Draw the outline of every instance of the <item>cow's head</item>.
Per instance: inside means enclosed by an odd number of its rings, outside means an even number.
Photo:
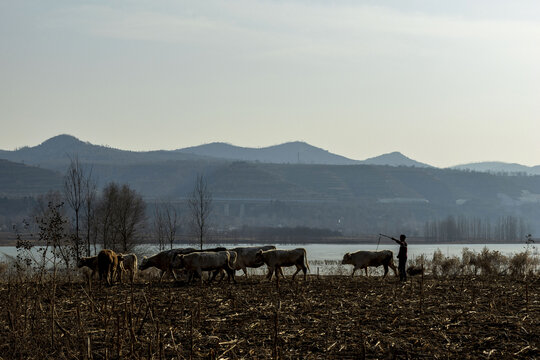
[[[79,269],[80,268],[84,266],[85,266],[86,260],[88,258],[82,257],[77,261],[77,265]]]
[[[346,253],[343,258],[342,263],[343,264],[351,264],[352,262],[351,258],[351,254],[350,253]]]
[[[139,266],[139,270],[143,270],[147,268],[147,265],[148,259],[145,255],[142,260],[140,265]]]

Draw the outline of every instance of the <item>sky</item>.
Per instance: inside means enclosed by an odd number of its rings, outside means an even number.
[[[80,1],[56,0],[0,0],[0,150],[36,145],[55,135],[69,134],[91,143],[129,150],[169,150],[218,141],[246,147],[261,147],[299,140],[350,158],[360,160],[397,150],[415,160],[441,167],[481,161],[501,161],[540,166],[540,2],[516,0],[307,1],[225,0],[185,1],[180,0]]]

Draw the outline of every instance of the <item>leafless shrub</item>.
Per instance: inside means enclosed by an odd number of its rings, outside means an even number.
[[[477,263],[477,258],[478,254],[475,252],[467,248],[463,248],[462,253],[461,264],[462,262],[462,273],[465,275],[477,275],[478,270]]]
[[[443,277],[452,276],[456,276],[460,274],[462,268],[462,264],[459,258],[455,256],[447,257],[443,255],[440,249],[438,249],[434,252],[431,264],[431,271],[434,276],[445,276]]]
[[[473,264],[478,267],[481,271],[482,275],[488,276],[501,274],[507,269],[508,259],[507,257],[498,251],[495,250],[491,251],[485,246],[480,253],[476,257]]]
[[[529,251],[523,251],[512,256],[509,260],[509,270],[511,275],[518,276],[523,276],[529,273],[534,272],[534,270],[540,263],[540,259],[531,252]]]
[[[431,267],[431,261],[427,259],[426,255],[425,254],[421,254],[421,255],[409,259],[408,264],[413,267],[415,268],[419,268],[424,267],[422,268],[426,269]]]

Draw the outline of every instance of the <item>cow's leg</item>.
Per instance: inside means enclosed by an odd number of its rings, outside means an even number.
[[[274,270],[274,267],[272,267],[268,266],[268,272],[266,278],[269,280],[271,280]],[[276,273],[276,277],[278,277],[277,271]]]
[[[387,264],[383,264],[384,269],[384,273],[383,278],[385,278],[387,276],[388,272],[388,266]]]
[[[351,276],[351,278],[354,277],[354,274],[358,268],[355,266],[353,269]]]
[[[228,282],[230,282],[231,277],[233,281],[236,285],[235,274],[236,270],[232,269],[226,269],[226,270],[228,277]]]
[[[227,275],[227,281],[230,282],[231,277],[231,273],[232,271],[232,276],[234,276],[236,271],[233,269],[229,269],[228,267],[224,269],[221,269],[220,273],[221,275],[220,281],[222,281]]]
[[[276,272],[276,276],[278,276],[278,271],[280,275],[281,273],[281,277],[284,278],[285,278],[284,273],[283,275],[282,267],[277,267]]]
[[[225,277],[225,273],[226,274],[223,269],[221,269],[216,272],[216,277],[218,273],[220,276],[219,283],[221,283]],[[230,279],[230,276],[229,277]]]
[[[200,280],[200,284],[202,287],[203,283],[203,277],[202,270],[200,267],[196,269],[198,276],[199,274]]]
[[[398,274],[397,269],[393,263],[394,262],[390,262],[388,265],[393,271],[396,277],[398,276]]]
[[[302,268],[298,265],[296,265],[296,269],[297,269],[295,273],[293,274],[292,279],[293,280],[294,280],[296,275],[301,269]]]
[[[218,281],[220,284],[223,279],[224,279],[225,275],[223,271],[223,269],[219,269],[214,271],[210,280],[210,282],[214,280],[217,276],[218,274],[221,275],[219,280]]]
[[[226,273],[227,275],[227,282],[230,283],[231,277],[234,283],[236,283],[235,277],[236,273],[236,270],[232,268],[226,267],[225,270],[222,270],[223,279],[224,278]]]
[[[366,265],[364,268],[366,276],[367,278],[368,274],[368,268]]]
[[[307,279],[307,269],[302,263],[302,270],[304,274],[304,281],[308,280]]]
[[[241,268],[243,271],[246,278],[248,277],[247,268],[246,266],[242,266]]]
[[[161,283],[164,276],[166,272],[167,271],[161,270],[159,271],[161,271],[159,279],[159,283]]]

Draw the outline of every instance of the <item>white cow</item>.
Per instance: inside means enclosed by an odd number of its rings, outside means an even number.
[[[267,265],[268,269],[267,279],[271,280],[273,273],[276,272],[276,278],[278,278],[278,272],[281,273],[281,267],[296,266],[296,271],[292,277],[293,281],[298,272],[302,270],[304,274],[304,280],[306,280],[306,273],[309,268],[307,260],[306,250],[303,248],[298,248],[290,250],[275,249],[266,251],[260,250],[257,253],[257,261],[262,261]]]
[[[367,269],[368,266],[373,267],[384,266],[384,276],[385,278],[388,272],[388,267],[392,268],[392,269],[397,277],[397,270],[393,262],[393,255],[392,251],[386,250],[376,252],[370,251],[358,251],[351,253],[346,253],[343,258],[342,264],[350,264],[354,266],[353,271],[350,277],[353,277],[356,270],[364,268],[367,277],[368,274]]]
[[[136,254],[132,253],[122,254],[122,260],[120,261],[118,266],[119,268],[118,274],[120,282],[122,282],[122,277],[124,272],[129,272],[130,276],[130,281],[133,282],[138,268],[138,262]]]
[[[199,277],[202,285],[202,271],[212,271],[214,275],[210,278],[210,282],[214,279],[217,274],[223,270],[225,270],[229,276],[236,283],[234,275],[234,263],[235,253],[230,251],[208,252],[194,252],[186,255],[180,254],[176,254],[171,264],[172,269],[184,268],[189,274],[188,283],[191,282],[195,272]]]

